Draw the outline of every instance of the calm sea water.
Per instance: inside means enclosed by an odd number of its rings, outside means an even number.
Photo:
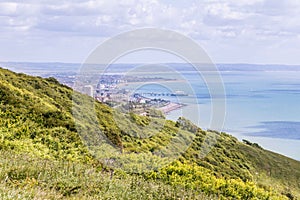
[[[224,131],[233,135],[240,139],[246,139],[259,144],[265,148],[285,155],[295,159],[300,160],[300,70],[296,71],[293,66],[256,66],[248,65],[242,66],[236,65],[229,68],[227,66],[220,72],[224,84],[226,95],[226,114],[223,130]],[[182,90],[189,94],[189,96],[180,97],[158,96],[156,98],[170,99],[171,101],[183,103],[188,105],[180,109],[167,114],[167,118],[175,120],[182,115],[205,129],[210,128],[210,122],[212,115],[211,111],[212,105],[210,95],[204,80],[196,72],[180,70],[175,73],[171,72],[169,68],[164,68],[164,71],[160,65],[156,70],[152,66],[136,70],[128,65],[121,65],[111,69],[111,72],[118,73],[128,70],[132,72],[125,74],[130,76],[171,78],[180,79],[180,81],[158,82],[143,84],[130,84],[126,87],[134,91],[141,92],[171,93],[177,90]],[[2,65],[15,71],[36,75],[60,77],[61,74],[68,73],[77,73],[80,67],[80,64],[48,63],[2,63]],[[204,76],[209,77],[211,72],[202,72]],[[269,71],[251,71],[256,70],[269,70]],[[279,71],[271,71],[269,69],[276,69]],[[245,66],[247,71],[241,71],[240,69],[245,70]],[[292,71],[283,71],[286,69]],[[183,69],[187,69],[185,65]]]
[[[258,71],[252,72],[248,71],[234,72],[227,72],[223,71],[221,74],[224,84],[226,95],[226,116],[223,131],[230,133],[240,139],[246,139],[250,141],[258,143],[265,148],[280,153],[300,161],[300,72],[294,71]],[[187,104],[188,105],[167,115],[168,118],[174,120],[183,115],[205,129],[210,128],[211,110],[212,105],[209,92],[204,81],[192,72],[182,72],[185,81],[181,82],[157,83],[148,84],[137,86],[128,86],[136,89],[139,92],[146,92],[169,93],[175,90],[183,90],[190,94],[186,97],[180,97],[158,96],[155,98],[166,98],[173,101]]]

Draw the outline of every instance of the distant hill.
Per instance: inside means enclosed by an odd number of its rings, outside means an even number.
[[[51,62],[47,63],[29,62],[0,62],[0,66],[12,70],[16,72],[24,72],[28,74],[41,76],[55,73],[58,74],[66,74],[66,73],[70,74],[77,73],[80,69],[82,63],[67,63]],[[300,71],[300,65],[295,65],[273,64],[258,64],[236,63],[215,63],[217,69],[221,71]],[[123,63],[116,63],[110,65],[110,69],[114,70],[114,72],[123,72],[136,67],[144,64],[140,63],[133,63],[129,64]],[[191,64],[187,63],[164,63],[164,65],[172,67],[179,71],[186,71],[195,70]],[[99,67],[103,69],[108,66],[102,65],[95,65],[99,71]],[[205,71],[210,69],[203,68],[204,72]]]
[[[166,120],[162,117],[148,117],[113,109],[99,102],[93,102],[92,98],[75,92],[70,88],[61,84],[54,78],[33,77],[23,74],[18,74],[5,69],[0,69],[0,193],[1,199],[163,199],[300,199],[300,162],[263,149],[258,145],[247,141],[241,142],[232,136],[214,131],[204,131],[194,125],[189,121],[182,118],[175,122]],[[101,143],[107,142],[121,152],[118,157],[114,158],[119,160],[121,164],[114,167],[106,164],[102,157],[102,148],[96,145]],[[177,151],[176,159],[164,166],[155,169],[156,164],[161,162]],[[86,108],[83,103],[94,103],[93,111]],[[84,111],[84,116],[74,119],[77,111]],[[102,130],[103,136],[93,135],[98,130]],[[145,172],[143,168],[151,165],[155,167]],[[96,123],[91,123],[93,115],[97,118]],[[191,144],[186,145],[187,149],[182,149],[190,140]],[[210,144],[212,149],[208,151]]]

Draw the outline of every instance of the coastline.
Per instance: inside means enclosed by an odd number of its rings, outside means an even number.
[[[180,79],[174,79],[168,80],[158,79],[160,80],[146,81],[147,82],[139,81],[134,81],[123,83],[119,83],[118,86],[121,87],[133,85],[138,84],[144,84],[148,83],[146,84],[155,83],[177,83],[186,82],[186,80]]]
[[[162,107],[161,107],[157,109],[161,111],[165,114],[167,114],[182,107],[187,106],[184,104],[171,102],[166,105]]]

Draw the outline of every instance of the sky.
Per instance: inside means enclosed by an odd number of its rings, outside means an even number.
[[[118,34],[140,28],[150,27],[167,29],[176,31],[193,39],[203,48],[215,63],[240,63],[273,64],[300,64],[300,1],[296,0],[193,0],[143,0],[48,0],[23,0],[5,1],[0,1],[0,61],[4,62],[8,61],[45,62],[63,62],[82,63],[95,48],[104,41]],[[140,62],[149,58],[146,54],[135,61]],[[157,57],[163,61],[164,56]]]

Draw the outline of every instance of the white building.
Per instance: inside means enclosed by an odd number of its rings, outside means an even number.
[[[87,85],[83,87],[83,92],[82,90],[83,93],[88,95],[92,97],[94,96],[93,93],[93,86],[91,85]]]

